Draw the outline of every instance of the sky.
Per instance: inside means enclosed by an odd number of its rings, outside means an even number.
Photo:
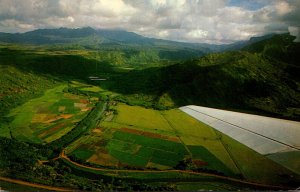
[[[200,43],[210,43],[217,44],[230,43],[242,40],[246,40],[253,36],[259,36],[271,33],[283,33],[288,32],[297,37],[297,41],[300,41],[300,0],[0,0],[0,31],[12,33],[29,31],[41,28],[57,28],[61,27],[76,28],[91,26],[96,29],[104,28],[115,29],[120,29],[135,32],[144,36],[177,41]]]

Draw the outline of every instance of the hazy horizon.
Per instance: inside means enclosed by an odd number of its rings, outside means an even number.
[[[42,28],[58,28],[62,27],[71,28],[78,28],[90,26],[95,29],[119,29],[134,32],[143,36],[176,41],[198,43],[223,44],[242,40],[246,40],[254,36],[260,36],[272,33],[282,33],[289,32],[299,40],[300,14],[300,1],[292,0],[197,0],[151,0],[147,1],[135,0],[25,0],[21,1],[15,0],[0,0],[0,31],[12,33],[30,31]]]

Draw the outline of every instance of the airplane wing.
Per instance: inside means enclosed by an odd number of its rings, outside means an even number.
[[[198,120],[208,125],[214,129],[219,131],[259,153],[266,156],[272,160],[293,171],[300,174],[300,122],[273,118],[256,115],[235,112],[191,105],[182,107],[179,109]]]

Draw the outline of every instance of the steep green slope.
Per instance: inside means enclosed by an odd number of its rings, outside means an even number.
[[[284,70],[295,78],[299,81],[300,79],[300,43],[295,43],[293,42],[295,38],[296,37],[291,36],[288,34],[284,34],[282,35],[276,35],[269,39],[263,40],[243,48],[243,50],[253,53],[259,53],[265,56],[265,57],[273,59],[286,63]]]
[[[284,34],[280,35],[275,35],[271,38],[262,40],[244,47],[243,50],[246,51],[253,53],[260,53],[266,56],[282,61],[291,62],[290,57],[295,58],[299,58],[299,55],[295,55],[295,51],[298,51],[299,54],[299,43],[295,43],[293,42],[295,38],[295,37],[288,34]]]
[[[0,79],[1,88],[0,91],[0,101],[1,99],[0,108],[0,113],[2,114],[6,111],[11,107],[15,107],[30,97],[33,97],[40,94],[44,92],[43,91],[52,87],[57,83],[56,81],[46,77],[38,75],[34,73],[27,72],[23,72],[11,66],[0,65],[1,72]]]

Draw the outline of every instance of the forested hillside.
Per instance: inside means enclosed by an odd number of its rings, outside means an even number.
[[[204,105],[204,106],[251,111],[258,113],[262,112],[271,115],[292,118],[299,118],[299,104],[300,99],[299,88],[299,77],[295,74],[299,74],[299,68],[296,64],[299,59],[299,44],[292,42],[294,38],[288,35],[277,35],[271,39],[256,43],[246,48],[242,51],[211,54],[198,59],[191,60],[184,63],[162,68],[154,68],[143,70],[133,71],[117,79],[113,89],[125,94],[131,94],[152,95],[152,99],[157,102],[161,96],[168,94],[174,102],[175,106],[180,106],[190,104]],[[278,58],[281,54],[283,58]],[[134,80],[139,78],[139,82]],[[261,49],[256,48],[260,45]]]

